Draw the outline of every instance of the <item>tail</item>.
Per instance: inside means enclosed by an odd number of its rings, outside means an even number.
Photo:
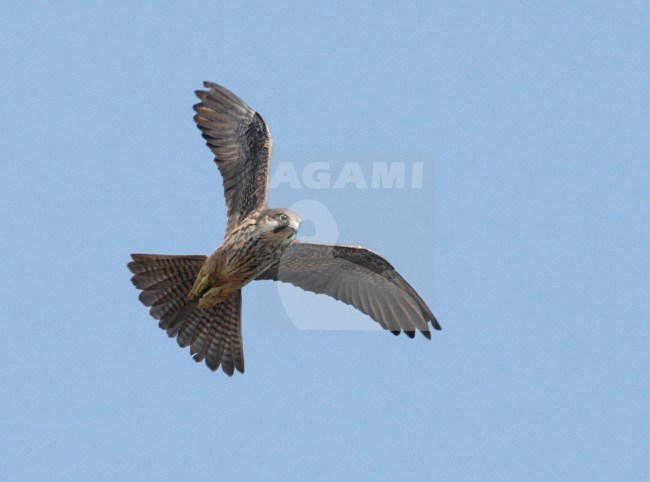
[[[187,297],[207,257],[202,255],[165,255],[131,254],[132,260],[127,266],[133,274],[131,281],[141,291],[139,298],[144,305],[150,307],[150,315],[159,322],[160,328],[166,330],[168,336],[177,338],[178,344],[182,347],[189,347],[195,361],[200,362],[204,360],[209,368],[214,371],[221,365],[224,372],[229,375],[233,374],[235,368],[243,374],[244,368],[243,347],[241,335],[241,291],[239,290],[224,302],[207,309],[198,307],[198,299],[189,301]]]

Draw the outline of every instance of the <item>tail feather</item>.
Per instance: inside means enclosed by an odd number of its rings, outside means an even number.
[[[186,321],[190,314],[196,310],[198,306],[198,300],[187,301],[184,307],[177,311],[175,315],[168,321],[164,321],[164,327],[161,323],[161,328],[166,330],[169,337],[176,337],[180,329]]]
[[[190,346],[190,353],[197,362],[205,361],[206,365],[213,371],[221,367],[226,374],[233,375],[235,368],[244,373],[244,363],[241,332],[241,290],[236,292],[224,302],[207,309],[199,308],[197,299],[189,301],[187,297],[206,259],[204,255],[192,255],[184,256],[132,254],[132,261],[128,263],[129,270],[133,273],[132,282],[141,291],[139,298],[144,305],[150,307],[150,315],[159,322],[160,328],[166,330],[168,336],[177,338],[178,344],[182,347]]]
[[[185,323],[180,327],[179,332],[177,336],[177,342],[179,346],[183,348],[188,347],[191,343],[196,331],[198,331],[197,327],[207,313],[206,311],[202,310],[195,310],[187,319]]]
[[[210,322],[206,316],[199,324],[196,330],[195,335],[190,347],[190,353],[195,361],[199,362],[203,361],[204,357],[203,353],[204,351],[203,347],[208,338],[209,333],[210,329]]]
[[[232,350],[229,345],[224,352],[222,364],[223,369],[225,373],[230,374],[234,374],[234,366],[232,354]]]
[[[210,323],[209,319],[203,319],[198,322],[191,344],[190,351],[195,361],[200,362],[205,360],[206,365],[214,371],[221,366],[224,372],[230,376],[234,374],[234,365],[242,374],[245,370],[243,354],[243,348],[238,350],[235,364],[233,364],[233,358],[230,354],[231,347],[242,347],[241,326],[241,289],[234,293],[224,302],[209,309],[214,312],[213,316],[220,320],[220,323]]]

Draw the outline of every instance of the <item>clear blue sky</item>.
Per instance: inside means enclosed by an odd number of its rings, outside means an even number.
[[[0,179],[2,349],[0,353],[0,479],[5,480],[581,480],[648,480],[650,476],[650,163],[650,8],[647,2],[396,2],[391,5],[363,2],[222,5],[215,2],[6,2],[0,8],[0,92],[2,155]],[[193,90],[209,79],[230,87],[264,115],[275,137],[275,163],[328,161],[335,176],[345,161],[424,162],[422,189],[276,188],[269,197],[275,207],[317,199],[332,214],[340,242],[366,245],[386,256],[422,294],[444,326],[430,341],[373,331],[305,330],[294,329],[275,284],[266,282],[244,289],[245,375],[229,378],[197,364],[160,331],[138,300],[125,266],[130,252],[207,253],[216,247],[225,227],[220,177],[192,119]],[[364,315],[322,299],[335,324],[373,325]],[[316,297],[297,292],[298,309],[316,312]],[[316,222],[304,234],[319,234]]]

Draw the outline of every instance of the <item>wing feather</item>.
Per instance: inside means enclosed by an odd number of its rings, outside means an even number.
[[[417,330],[421,331],[425,337],[430,338],[430,326],[437,330],[441,329],[439,323],[419,295],[383,257],[363,247],[303,243],[296,241],[287,249],[281,260],[257,278],[287,282],[308,291],[326,295],[353,306],[369,316],[383,327],[396,334],[404,331],[411,339]]]
[[[204,86],[209,90],[195,92],[200,102],[193,107],[196,112],[194,119],[208,145],[215,157],[215,161],[223,178],[223,183],[227,212],[227,232],[231,231],[240,221],[256,210],[266,206],[267,191],[272,145],[272,137],[262,117],[251,109],[245,102],[227,89],[214,83],[205,82]]]

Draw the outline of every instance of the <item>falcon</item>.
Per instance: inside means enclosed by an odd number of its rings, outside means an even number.
[[[324,294],[354,307],[396,335],[403,332],[412,339],[417,330],[430,339],[430,327],[440,331],[440,325],[421,297],[383,257],[362,246],[329,245],[301,242],[295,238],[301,224],[301,216],[287,209],[271,209],[266,202],[273,140],[263,118],[232,92],[214,83],[204,82],[205,89],[195,92],[200,102],[194,106],[196,123],[214,156],[214,160],[222,176],[227,213],[225,238],[211,255],[178,255],[132,254],[128,267],[133,275],[130,281],[141,291],[139,298],[169,337],[175,337],[181,347],[189,347],[194,360],[205,363],[214,372],[220,367],[229,377],[237,370],[244,373],[244,357],[241,328],[242,288],[254,280],[281,281],[318,294]]]

